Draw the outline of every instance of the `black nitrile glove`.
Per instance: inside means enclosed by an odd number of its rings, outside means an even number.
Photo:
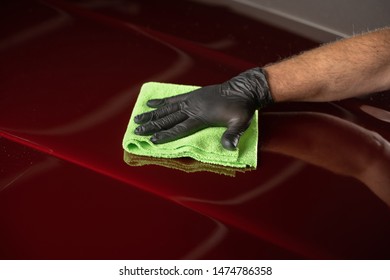
[[[259,68],[255,68],[246,71],[231,79],[221,84],[208,86],[183,94],[163,99],[153,99],[148,101],[146,105],[159,109],[135,116],[135,122],[141,125],[135,129],[135,133],[139,135],[149,135],[153,134],[151,141],[156,144],[164,143],[182,138],[207,127],[228,127],[222,137],[221,142],[224,147],[229,150],[233,150],[237,147],[240,137],[249,126],[256,109],[262,108],[273,102],[269,89],[265,73],[263,69]]]

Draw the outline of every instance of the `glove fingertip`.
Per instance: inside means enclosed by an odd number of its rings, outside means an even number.
[[[158,144],[158,137],[157,139],[156,135],[153,135],[150,139],[150,141],[154,144]]]
[[[164,105],[165,102],[164,99],[152,99],[147,101],[147,106],[155,108],[159,107],[163,105]]]
[[[234,135],[224,135],[221,139],[221,143],[224,148],[228,150],[233,151],[237,149],[238,141],[238,137]]]
[[[143,117],[144,119],[143,115],[139,114],[141,115],[136,115],[134,118],[134,122],[137,124],[142,124],[144,122]]]
[[[161,144],[165,142],[162,133],[155,133],[150,139],[150,141],[154,144]]]

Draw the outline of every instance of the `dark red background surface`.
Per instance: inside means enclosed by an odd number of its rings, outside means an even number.
[[[0,254],[1,259],[178,259],[182,258],[225,259],[324,259],[390,258],[390,212],[387,206],[361,182],[351,176],[338,175],[331,171],[290,155],[269,151],[266,144],[259,149],[259,167],[255,172],[238,173],[234,178],[208,172],[188,173],[157,166],[131,167],[124,163],[121,141],[140,87],[146,80],[186,84],[203,85],[221,82],[249,67],[266,64],[316,46],[315,42],[253,20],[225,8],[186,1],[87,1],[9,1],[1,10],[0,69]],[[304,136],[321,127],[321,121],[314,127],[304,113],[309,111],[332,117],[379,134],[389,141],[389,124],[366,114],[360,109],[362,104],[374,105],[389,110],[389,98],[384,94],[374,94],[370,98],[352,99],[340,102],[316,104],[299,103],[276,105],[260,115],[260,133],[264,142]],[[332,146],[335,154],[348,154],[347,162],[354,161],[354,151],[348,153],[356,139]],[[278,129],[268,124],[283,122],[276,127],[291,126],[279,117],[289,112],[299,112],[292,125],[294,132]],[[327,135],[331,141],[342,127],[334,126]]]

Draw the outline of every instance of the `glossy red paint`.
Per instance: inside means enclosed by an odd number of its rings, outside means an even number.
[[[262,144],[259,153],[260,162],[257,171],[238,173],[234,178],[208,172],[188,173],[157,166],[130,167],[124,163],[121,142],[129,117],[140,87],[146,80],[201,85],[220,82],[251,66],[265,64],[315,46],[316,43],[253,20],[224,8],[186,1],[172,1],[172,6],[155,1],[9,1],[6,9],[2,9],[5,31],[0,42],[0,136],[1,153],[0,202],[0,259],[81,259],[266,258],[390,258],[390,211],[380,198],[372,193],[359,176],[366,161],[372,158],[371,164],[384,161],[380,148],[389,142],[389,94],[376,94],[365,98],[318,104],[299,103],[275,105],[260,115]]]

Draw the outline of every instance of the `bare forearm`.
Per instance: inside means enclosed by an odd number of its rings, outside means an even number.
[[[271,92],[275,101],[326,101],[337,100],[359,95],[390,89],[390,28],[380,30],[353,37],[328,44],[285,60],[265,67]]]

